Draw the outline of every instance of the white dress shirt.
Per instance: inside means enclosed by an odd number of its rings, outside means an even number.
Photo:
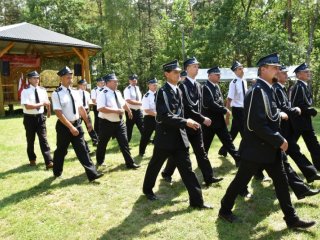
[[[243,81],[245,92],[246,94],[247,88],[247,83],[245,80],[238,77],[235,78],[235,79],[231,81],[229,85],[228,98],[232,99],[231,103],[231,107],[244,107],[244,96],[243,92],[242,83]]]
[[[35,91],[36,88],[39,97],[39,101],[40,103],[49,102],[48,96],[46,90],[43,88],[38,86],[36,87],[30,85],[29,88],[23,90],[21,94],[21,104],[23,108],[23,113],[28,114],[41,114],[44,112],[44,108],[42,105],[39,109],[26,109],[25,105],[28,104],[36,104]]]
[[[141,101],[142,95],[140,90],[138,86],[136,86],[130,85],[126,87],[124,91],[124,99],[127,100],[134,100]],[[129,108],[134,110],[141,109],[141,106],[139,105],[133,105],[128,103]],[[135,90],[136,87],[136,92]],[[136,94],[137,92],[137,96]]]
[[[101,91],[105,88],[103,87],[101,88],[97,86],[91,90],[91,95],[90,93],[91,99],[92,100],[96,100],[98,95],[100,95],[98,94],[102,92]]]
[[[114,91],[107,87],[105,87],[105,88],[97,97],[97,111],[101,108],[106,107],[114,109],[119,109],[114,94],[116,93],[119,102],[121,107],[125,106],[125,102],[120,91],[116,90],[117,91]],[[104,113],[99,111],[98,117],[113,122],[118,122],[122,119],[120,119],[120,115],[116,113]]]
[[[82,106],[82,102],[79,96],[78,90],[74,90],[69,87],[70,88],[67,88],[63,86],[62,86],[52,93],[52,101],[53,109],[56,110],[61,110],[65,117],[71,122],[72,122],[79,119],[80,115],[79,114],[79,107]],[[74,100],[76,113],[74,115],[73,110],[73,106],[71,97],[69,92],[68,89],[70,89],[72,95]]]
[[[142,101],[142,108],[143,110],[147,110],[148,109],[154,111],[152,112],[156,112],[155,97],[155,92],[154,92],[150,90],[143,96]],[[149,114],[144,111],[144,115],[148,115]]]
[[[89,92],[81,89],[78,89],[79,96],[81,100],[82,106],[87,110],[88,108],[89,110],[89,106],[91,102],[90,96]],[[84,107],[83,105],[83,95],[84,93],[85,102],[84,100],[85,104]]]

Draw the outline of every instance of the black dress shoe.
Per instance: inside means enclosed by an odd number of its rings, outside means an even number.
[[[213,177],[207,181],[205,182],[207,183],[205,183],[207,187],[214,183],[217,183],[223,180],[223,178],[219,178]]]
[[[202,205],[190,205],[191,208],[200,209],[198,210],[205,209],[213,209],[213,207],[207,204],[203,203]]]
[[[296,229],[301,228],[303,229],[311,227],[314,225],[315,225],[316,222],[314,221],[308,221],[300,220],[300,219],[295,222],[290,224],[287,224],[288,228]]]
[[[320,180],[320,173],[319,175],[318,173],[314,175],[308,178],[307,177],[307,182],[310,183],[314,182],[316,180]]]
[[[139,165],[135,163],[134,163],[130,165],[127,165],[127,168],[130,169],[135,169],[140,168],[140,165]]]
[[[148,200],[153,201],[158,200],[157,196],[153,193],[144,193]]]
[[[99,173],[91,179],[90,178],[89,182],[92,182],[97,179],[101,178],[104,174],[103,173]]]
[[[298,196],[297,195],[298,200],[302,199],[308,196],[312,196],[316,195],[320,193],[320,190],[319,189],[313,190],[314,189],[309,189],[309,190],[302,194]]]
[[[227,156],[227,152],[224,148],[220,148],[218,152],[219,155],[225,157]]]
[[[163,171],[161,174],[164,181],[169,182],[167,183],[172,183],[172,177],[171,176],[167,176]]]
[[[220,211],[218,215],[219,217],[220,218],[231,223],[233,223],[239,221],[239,218],[232,213],[228,214],[220,213]]]

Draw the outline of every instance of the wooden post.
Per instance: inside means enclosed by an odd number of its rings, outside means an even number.
[[[4,104],[3,88],[2,85],[2,77],[0,73],[0,116],[4,116],[5,115]],[[7,46],[0,51],[0,57],[1,57],[6,53],[14,46],[14,42],[10,42]]]
[[[5,116],[4,103],[3,91],[2,82],[2,77],[0,73],[0,116]]]
[[[84,68],[83,66],[85,73],[85,78],[89,85],[90,84],[91,84],[90,70],[89,59],[88,53],[88,49],[84,48],[83,49],[84,64]]]

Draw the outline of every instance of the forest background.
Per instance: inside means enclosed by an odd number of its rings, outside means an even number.
[[[178,59],[181,64],[186,57],[196,56],[201,63],[201,68],[209,68],[215,65],[222,67],[230,67],[233,60],[238,60],[247,67],[254,67],[260,57],[273,52],[279,52],[282,64],[291,65],[297,65],[303,62],[309,63],[312,70],[312,88],[315,104],[320,107],[320,65],[319,61],[320,41],[319,0],[161,0],[33,0],[0,0],[0,26],[8,25],[22,22],[27,22],[61,33],[99,45],[103,48],[95,57],[91,58],[90,63],[93,68],[93,79],[114,71],[120,80],[120,89],[124,88],[130,74],[135,73],[139,75],[141,89],[146,90],[146,81],[152,78],[163,79],[161,68],[162,64],[173,59]],[[73,66],[77,59],[67,59],[46,61],[42,63],[42,69],[59,69],[63,64]]]

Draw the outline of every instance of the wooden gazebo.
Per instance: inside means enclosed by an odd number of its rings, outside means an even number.
[[[4,109],[5,105],[18,102],[18,86],[20,76],[30,70],[41,70],[41,61],[46,58],[51,58],[77,56],[80,60],[81,64],[81,75],[91,84],[89,60],[89,57],[95,55],[101,48],[100,46],[93,44],[55,32],[49,30],[29,23],[24,22],[22,23],[1,27],[0,28],[0,66],[1,70],[0,79],[0,115],[4,115]],[[6,98],[10,95],[10,99]],[[9,95],[5,93],[10,93]]]

